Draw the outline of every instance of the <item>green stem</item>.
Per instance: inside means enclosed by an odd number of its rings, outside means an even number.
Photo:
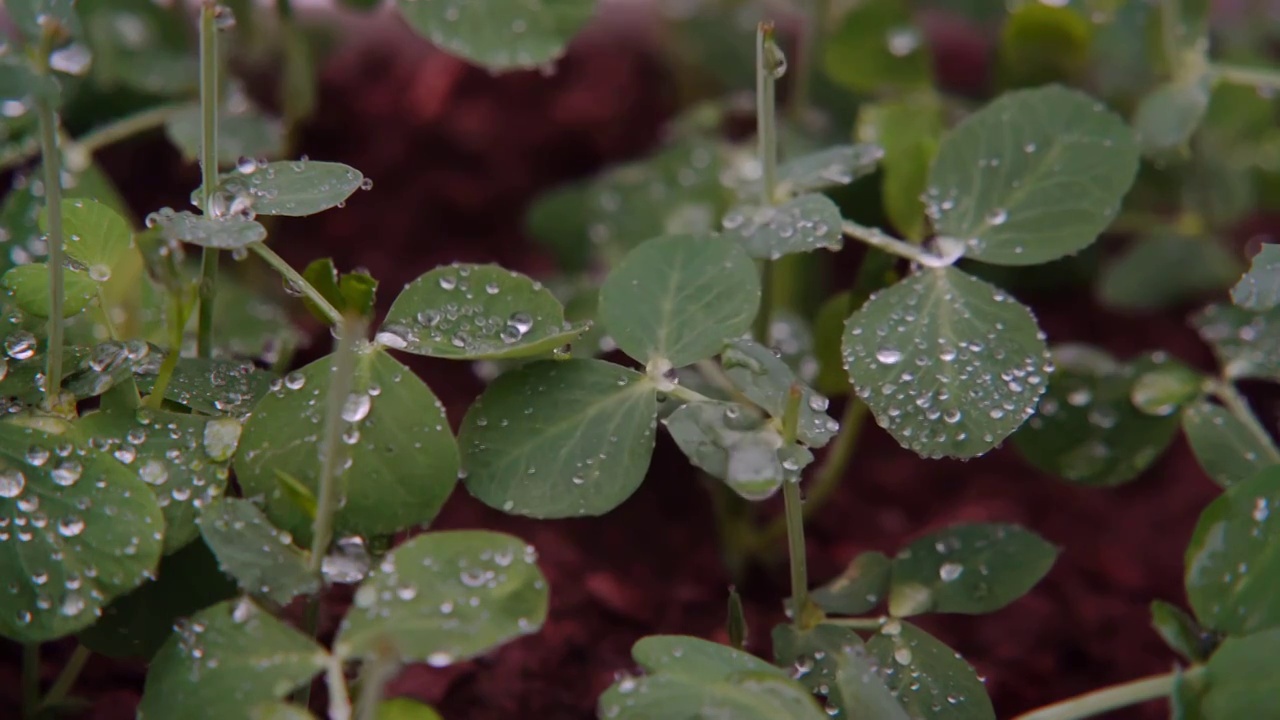
[[[761,293],[759,308],[753,324],[753,335],[757,342],[767,346],[771,345],[771,330],[772,314],[775,302],[775,298],[773,290],[775,262],[769,258],[758,261]]]
[[[1225,408],[1248,429],[1251,434],[1258,440],[1261,447],[1265,448],[1268,455],[1267,460],[1273,463],[1280,463],[1280,451],[1276,447],[1275,442],[1253,412],[1245,399],[1231,382],[1226,381],[1212,380],[1209,384],[1209,391],[1221,401]]]
[[[383,650],[376,653],[373,658],[367,661],[360,674],[358,696],[355,717],[359,720],[376,720],[385,685],[393,678],[399,666],[394,651]]]
[[[807,566],[804,530],[803,507],[798,477],[784,480],[783,489],[790,566],[791,592],[795,610],[794,621],[800,623],[806,615],[805,610],[808,604],[807,589]],[[799,385],[792,385],[783,419],[783,444],[788,447],[795,444],[801,403],[803,393]]]
[[[169,291],[170,310],[169,316],[170,330],[170,348],[160,367],[150,395],[145,399],[145,406],[158,411],[163,405],[165,392],[180,359],[184,330],[188,316],[184,311],[182,296],[175,290]]]
[[[1249,85],[1261,90],[1280,90],[1280,70],[1272,68],[1256,67],[1247,67],[1229,64],[1216,63],[1212,64],[1212,72],[1218,79],[1235,84]]]
[[[783,63],[781,52],[774,41],[774,28],[772,23],[762,22],[757,27],[756,60],[756,96],[758,155],[762,170],[761,203],[770,206],[776,204],[777,176],[776,81]],[[769,328],[775,301],[773,290],[773,260],[765,259],[760,262],[762,298],[759,310],[755,319],[754,332],[756,340],[768,346],[770,338]]]
[[[256,253],[274,269],[281,274],[292,287],[299,291],[321,310],[332,325],[339,325],[344,322],[343,315],[316,289],[281,257],[263,243],[259,242],[248,247]]]
[[[357,316],[343,319],[333,356],[331,379],[326,400],[324,425],[320,441],[321,465],[318,487],[316,513],[313,523],[311,551],[309,564],[311,572],[319,574],[333,534],[333,522],[340,500],[340,482],[338,471],[342,461],[342,443],[340,437],[343,423],[341,412],[352,388],[357,358],[357,344],[364,332],[364,321]]]
[[[881,629],[887,620],[885,617],[861,618],[831,618],[829,617],[823,620],[823,624],[837,625],[847,627],[858,630],[872,630],[877,631]]]
[[[349,691],[347,685],[342,663],[338,658],[331,658],[326,669],[326,682],[329,692],[329,708],[327,717],[331,720],[351,720],[352,714]]]
[[[40,695],[40,643],[31,643],[23,646],[22,682],[23,694],[23,720],[33,720],[37,715],[41,700]]]
[[[202,146],[201,144],[202,198],[202,210],[206,216],[212,216],[212,202],[218,183],[218,53],[216,18],[218,7],[215,0],[204,0],[201,10],[199,51],[200,55],[200,87]],[[214,315],[219,254],[217,249],[207,247],[202,249],[197,340],[197,355],[203,359],[212,355]]]
[[[857,240],[889,253],[918,263],[926,267],[937,268],[953,265],[960,257],[945,257],[931,253],[917,246],[895,238],[877,228],[862,225],[846,219],[842,225],[843,235]]]
[[[64,288],[61,167],[61,158],[58,146],[58,118],[52,99],[44,92],[39,92],[35,99],[39,123],[40,144],[45,176],[45,200],[48,230],[48,264],[50,283],[50,314],[48,320],[45,385],[46,409],[53,409],[60,395],[62,377],[64,320],[63,315]],[[45,26],[38,52],[37,73],[47,77],[51,72],[48,58],[60,29],[56,22]]]
[[[103,125],[90,131],[78,139],[63,142],[65,154],[77,153],[83,156],[91,155],[103,148],[141,133],[164,125],[183,105],[164,105],[130,115]],[[0,172],[19,166],[40,154],[41,150],[39,143],[33,142],[19,146],[0,158]]]
[[[1177,74],[1183,61],[1181,47],[1182,28],[1181,23],[1181,8],[1179,0],[1161,0],[1159,18],[1161,34],[1162,51],[1171,74]]]
[[[1172,672],[1148,677],[1092,692],[1038,709],[1019,716],[1013,720],[1074,720],[1086,718],[1127,706],[1167,696],[1171,693],[1179,673]],[[1191,678],[1203,673],[1203,668],[1197,667],[1181,673],[1183,678]]]
[[[42,708],[51,707],[61,702],[68,694],[74,686],[84,667],[92,655],[92,651],[83,645],[77,645],[75,649],[41,703]]]

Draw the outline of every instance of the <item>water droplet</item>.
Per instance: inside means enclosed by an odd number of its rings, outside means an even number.
[[[36,338],[31,333],[24,331],[19,331],[8,336],[4,341],[5,353],[11,358],[18,360],[27,360],[35,355],[37,343]]]
[[[342,408],[341,413],[342,419],[348,422],[358,422],[367,417],[370,411],[372,403],[371,397],[367,393],[360,392],[349,394],[347,399]]]
[[[939,577],[944,582],[952,582],[960,577],[964,570],[964,565],[953,562],[944,562],[939,569]]]
[[[880,362],[887,365],[892,365],[901,361],[903,356],[901,352],[895,349],[887,347],[882,347],[876,351],[875,357]]]
[[[11,468],[0,470],[0,498],[16,498],[24,491],[26,480],[25,476],[21,471]]]
[[[995,208],[988,213],[985,219],[988,225],[993,226],[999,226],[1005,223],[1008,218],[1008,214],[1006,210],[1002,208]]]
[[[74,42],[49,54],[49,67],[56,71],[75,76],[82,76],[88,71],[92,61],[92,54],[88,47],[78,42]]]

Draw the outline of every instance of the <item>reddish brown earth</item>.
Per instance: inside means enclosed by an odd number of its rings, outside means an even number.
[[[349,162],[375,180],[374,191],[357,194],[344,210],[282,225],[277,246],[296,265],[330,254],[342,268],[366,266],[381,280],[383,309],[403,283],[436,265],[454,260],[491,261],[536,274],[550,266],[521,233],[521,214],[529,199],[550,185],[645,151],[670,107],[661,69],[640,38],[602,30],[577,43],[553,78],[531,73],[494,78],[416,43],[370,42],[336,56],[327,66],[319,113],[302,143],[312,158]],[[863,549],[894,550],[920,534],[957,521],[1021,522],[1064,549],[1052,573],[1029,595],[994,615],[929,617],[922,624],[967,657],[986,680],[1001,717],[1103,685],[1169,669],[1174,659],[1148,627],[1148,603],[1157,597],[1181,602],[1182,551],[1199,511],[1216,493],[1181,442],[1142,479],[1118,490],[1071,487],[1033,471],[1007,448],[971,462],[921,461],[874,427],[866,431],[845,484],[808,530],[812,579],[823,582]],[[602,518],[541,522],[507,516],[478,504],[459,488],[434,527],[488,528],[514,533],[536,545],[552,589],[551,615],[542,632],[509,645],[483,659],[440,670],[417,666],[405,669],[389,690],[433,703],[451,720],[594,718],[594,700],[619,671],[632,669],[628,647],[644,634],[680,632],[722,640],[728,580],[719,560],[707,498],[672,445],[662,439],[646,484],[619,509]],[[1106,314],[1074,298],[1034,300],[1043,325],[1054,341],[1088,341],[1124,356],[1159,347],[1199,366],[1209,357],[1177,313],[1136,319]],[[97,720],[133,718],[143,667],[93,659],[79,687],[93,704],[85,716]],[[140,211],[182,201],[185,195],[130,181],[162,170],[195,181],[170,152],[149,146],[145,168],[126,150],[107,158]],[[753,650],[767,655],[769,629],[780,620],[786,577],[780,569],[755,572],[743,585]],[[426,361],[413,364],[443,399],[456,423],[481,386],[465,365]],[[0,680],[0,706],[17,698],[16,650],[9,646]],[[334,626],[347,596],[337,592],[326,607],[324,625]],[[1163,718],[1165,710],[1154,704],[1113,718]],[[48,649],[45,678],[51,681],[66,646]]]

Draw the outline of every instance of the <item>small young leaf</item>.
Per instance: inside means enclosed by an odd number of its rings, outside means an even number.
[[[874,142],[863,142],[853,145],[836,145],[788,160],[778,167],[778,182],[781,188],[793,196],[847,185],[860,178],[875,172],[879,162],[885,158],[885,149]]]
[[[205,247],[220,249],[233,249],[245,247],[264,240],[267,235],[265,226],[239,215],[230,215],[219,217],[209,217],[185,211],[177,212],[167,208],[147,216],[147,226],[158,228],[162,237],[167,240],[185,242]]]
[[[244,591],[265,597],[282,606],[298,595],[313,593],[320,588],[319,577],[309,571],[305,554],[293,545],[291,536],[275,527],[252,502],[238,498],[224,498],[212,502],[203,509],[198,520],[201,535],[216,557],[223,571],[234,578]]]
[[[1189,602],[1200,622],[1209,628],[1230,634],[1245,635],[1280,625],[1280,605],[1273,601],[1280,591],[1280,553],[1275,552],[1280,542],[1280,512],[1273,512],[1280,504],[1280,468],[1273,467],[1263,471],[1253,478],[1233,485],[1202,512],[1186,552],[1186,589]]]
[[[657,407],[655,386],[638,373],[603,361],[590,360],[537,361],[499,376],[468,411],[459,433],[467,489],[482,502],[509,513],[545,518],[604,514],[631,496],[644,478],[653,449]]]
[[[1229,379],[1249,379],[1280,380],[1280,309],[1257,313],[1228,304],[1213,304],[1192,318],[1192,323],[1202,339],[1212,347],[1222,367],[1223,375]]]
[[[889,592],[892,561],[882,553],[868,550],[855,557],[841,574],[826,584],[814,590],[811,595],[812,600],[826,612],[841,615],[860,615],[869,612],[877,606]]]
[[[1263,244],[1258,254],[1253,257],[1251,267],[1232,289],[1231,294],[1233,302],[1239,307],[1257,312],[1270,310],[1280,304],[1280,244]]]
[[[340,410],[342,423],[341,451],[350,463],[338,471],[345,501],[337,513],[335,531],[340,534],[381,535],[428,522],[436,515],[456,483],[459,454],[441,403],[416,374],[374,346],[361,347],[351,393]],[[277,388],[258,403],[245,427],[235,464],[236,476],[246,496],[265,495],[265,513],[275,524],[301,538],[310,538],[311,521],[282,490],[276,471],[288,472],[315,493],[322,466],[318,444],[327,404],[327,391],[332,379],[332,356],[327,356],[285,376]]]
[[[1136,408],[1147,415],[1156,416],[1164,416],[1188,405],[1202,396],[1204,391],[1204,377],[1199,373],[1186,366],[1176,362],[1170,363],[1163,354],[1156,353],[1151,358],[1159,367],[1141,372],[1134,382],[1130,394],[1130,400]]]
[[[357,170],[341,163],[296,160],[271,162],[261,166],[253,162],[238,163],[236,170],[221,177],[214,199],[214,207],[225,205],[228,209],[244,207],[258,215],[273,215],[299,217],[315,214],[343,204],[364,183],[364,176]],[[192,202],[198,206],[204,191],[202,187],[192,192]]]
[[[1078,252],[1091,244],[1112,221],[1138,170],[1138,152],[1131,129],[1100,103],[1079,92],[1055,85],[1007,93],[955,127],[942,141],[931,171],[925,206],[938,234],[965,242],[967,257],[998,265],[1035,265]]]
[[[657,635],[641,638],[632,646],[632,659],[649,674],[664,674],[701,682],[715,682],[729,679],[741,673],[773,674],[779,677],[786,677],[785,673],[769,663],[746,652],[724,645],[696,637],[680,635]]]
[[[715,402],[693,402],[681,406],[663,421],[676,443],[694,465],[713,476],[724,480],[730,488],[747,500],[756,501],[767,499],[777,492],[784,480],[797,480],[800,472],[814,458],[806,448],[796,445],[787,448],[778,429],[750,409],[733,403]]]
[[[1188,614],[1179,608],[1164,601],[1156,600],[1151,603],[1152,624],[1154,628],[1168,646],[1191,662],[1196,663],[1203,662],[1215,649],[1218,639],[1215,634],[1205,630]]]
[[[0,283],[12,296],[14,301],[21,310],[36,317],[47,318],[51,314],[50,269],[45,262],[15,266],[4,273]],[[67,318],[82,312],[98,294],[99,284],[85,272],[63,268],[63,298],[62,317]]]
[[[389,643],[405,661],[424,661],[437,668],[474,657],[508,641],[538,631],[547,616],[548,586],[536,563],[535,549],[514,536],[484,531],[448,531],[417,536],[392,551],[355,592],[352,608],[340,627],[334,645],[335,655],[346,660],[377,653]]]
[[[951,649],[924,631],[906,622],[894,620],[885,624],[879,632],[867,641],[866,648],[876,660],[877,672],[911,717],[927,718],[931,720],[995,720],[995,713],[983,684],[971,666]]]
[[[341,275],[339,279],[339,288],[344,309],[368,317],[374,313],[378,281],[365,272],[355,271]]]
[[[1129,247],[1123,255],[1104,267],[1097,286],[1100,299],[1107,307],[1138,311],[1151,311],[1201,299],[1207,295],[1216,294],[1229,287],[1242,271],[1238,259],[1215,239],[1162,233],[1144,238]]]
[[[181,358],[177,362],[169,382],[164,391],[165,399],[206,415],[243,415],[253,408],[257,401],[268,393],[273,382],[280,380],[271,373],[260,370],[251,363],[235,361],[194,358]],[[152,393],[163,355],[153,351],[151,362],[135,369],[139,392]]]
[[[723,219],[726,236],[739,241],[752,258],[777,259],[787,254],[808,252],[821,249],[838,251],[843,244],[840,210],[828,197],[817,194],[802,195],[779,206],[742,205],[731,210]]]
[[[1280,627],[1242,637],[1227,639],[1207,662],[1207,689],[1200,704],[1204,720],[1234,720],[1245,718],[1252,720],[1280,720],[1280,708],[1275,701],[1276,678],[1280,675],[1280,654],[1274,650],[1280,645]]]
[[[332,258],[317,258],[309,263],[302,273],[303,278],[327,301],[337,309],[342,310],[343,301],[339,284],[339,274]],[[304,302],[309,310],[317,319],[327,323],[328,319],[310,299],[304,297]]]
[[[103,282],[117,264],[133,244],[133,233],[128,223],[108,205],[91,199],[67,199],[61,203],[65,251],[68,256],[87,267],[90,276]],[[40,226],[44,232],[48,232],[47,209],[41,209]]]
[[[379,705],[374,720],[444,720],[441,716],[431,707],[411,698],[400,697],[382,701]]]
[[[1212,93],[1213,77],[1211,73],[1206,72],[1194,77],[1175,79],[1158,86],[1141,98],[1133,118],[1133,123],[1143,155],[1158,158],[1186,148],[1192,136],[1200,125],[1208,108]]]
[[[741,246],[729,238],[674,235],[651,239],[633,250],[609,275],[601,289],[600,319],[623,352],[643,363],[662,358],[675,368],[714,356],[730,339],[743,335],[748,330],[760,303],[760,282],[753,262]]]
[[[837,669],[832,687],[834,691],[830,696],[835,704],[844,713],[835,717],[854,718],[867,717],[879,720],[912,720],[895,694],[877,674],[878,661],[871,656],[866,646],[861,644],[844,644],[829,651],[836,654]]]
[[[901,444],[924,456],[974,457],[1000,443],[1030,416],[1046,384],[1048,356],[1042,336],[1030,311],[1001,290],[953,268],[923,270],[876,294],[846,321],[842,354],[851,380],[878,420]]]
[[[829,400],[802,383],[791,369],[769,349],[751,339],[741,338],[729,343],[721,353],[721,361],[726,375],[743,394],[780,422],[784,416],[792,387],[799,387],[802,395],[796,436],[809,447],[824,447],[839,429],[839,423],[826,414]]]
[[[282,698],[326,667],[331,660],[324,649],[306,636],[273,617],[245,597],[215,605],[178,624],[173,633],[151,662],[142,699],[138,711],[138,720],[167,720],[178,717],[190,720],[221,720],[242,715],[247,707]]]
[[[0,423],[0,575],[7,579],[8,589],[0,595],[0,635],[22,642],[49,641],[94,624],[103,605],[142,584],[154,571],[161,557],[163,518],[156,501],[143,482],[106,455],[80,444],[65,423],[46,423],[47,432],[9,422]]]
[[[386,347],[422,355],[458,359],[496,359],[542,355],[571,342],[587,330],[588,325],[565,322],[561,303],[539,283],[525,276],[494,265],[455,264],[432,270],[407,285],[392,305],[375,339]]]
[[[824,62],[825,73],[838,84],[861,93],[879,93],[889,91],[906,91],[927,87],[931,84],[930,55],[920,30],[912,25],[909,7],[898,0],[873,0],[858,5],[845,14],[839,26],[827,41]]]
[[[726,624],[730,644],[734,649],[742,650],[746,643],[749,632],[742,599],[736,588],[731,586],[729,591],[727,620]]]
[[[1182,415],[1182,429],[1200,466],[1215,483],[1226,488],[1254,477],[1262,470],[1280,462],[1280,451],[1270,439],[1260,437],[1248,426],[1223,407],[1202,400],[1186,408]]]
[[[1027,593],[1052,567],[1058,552],[1056,548],[1033,533],[1015,525],[982,523],[955,526],[921,538],[899,552],[893,561],[889,594],[889,611],[895,617],[905,617],[926,612],[977,614],[992,612],[1005,606]]]
[[[493,71],[503,71],[534,68],[551,64],[561,56],[568,42],[591,18],[595,10],[595,0],[559,0],[549,3],[529,3],[516,0],[447,0],[441,3],[430,0],[397,0],[397,8],[412,28],[446,51]]]
[[[279,120],[265,116],[255,109],[242,112],[232,112],[224,109],[218,115],[218,161],[220,166],[235,165],[241,157],[255,158],[279,156],[284,146],[284,128]],[[165,127],[166,134],[187,160],[193,161],[200,157],[202,131],[202,114],[198,104],[194,104],[170,117]]]

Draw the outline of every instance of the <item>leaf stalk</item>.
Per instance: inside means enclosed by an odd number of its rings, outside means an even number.
[[[200,72],[201,132],[202,209],[205,216],[213,217],[213,200],[218,186],[218,45],[216,16],[219,11],[216,0],[203,0],[201,7],[199,39]],[[201,256],[201,277],[199,283],[199,308],[197,338],[197,355],[204,359],[212,356],[214,314],[219,255],[218,249],[204,247]]]
[[[64,259],[62,213],[61,157],[58,146],[58,118],[53,99],[43,89],[36,93],[34,101],[38,117],[41,153],[44,167],[45,200],[48,228],[48,260],[50,295],[50,312],[48,320],[45,378],[44,385],[46,410],[54,410],[60,396],[63,370],[64,321],[63,316],[64,288]],[[48,23],[44,26],[37,54],[36,72],[43,79],[49,79],[51,74],[49,57],[62,30],[57,23]]]
[[[1172,692],[1179,673],[1184,678],[1194,679],[1204,672],[1204,667],[1195,667],[1182,672],[1172,672],[1148,677],[1088,693],[1041,708],[1019,716],[1013,720],[1076,720],[1090,717],[1131,705],[1167,696]]]

